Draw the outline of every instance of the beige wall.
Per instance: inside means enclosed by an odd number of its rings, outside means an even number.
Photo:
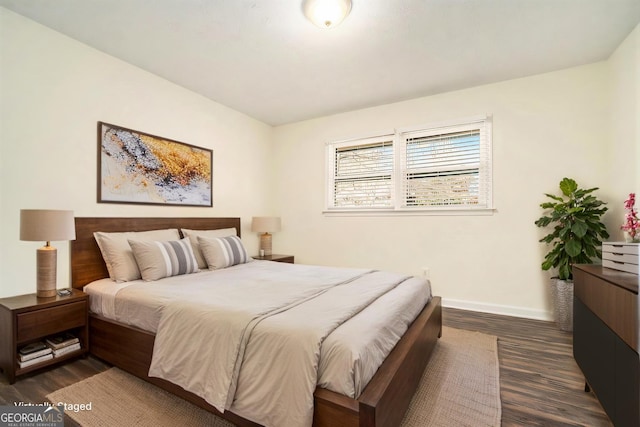
[[[609,187],[615,190],[615,197],[611,202],[610,230],[614,239],[621,240],[623,236],[619,228],[624,220],[624,208],[623,204],[629,193],[634,192],[640,197],[640,24],[635,29],[616,50],[611,56],[608,62],[609,70],[611,77],[611,109],[610,113],[611,131],[611,138],[609,164]]]
[[[19,209],[26,208],[72,209],[79,216],[241,216],[244,239],[250,251],[257,251],[257,236],[250,233],[249,224],[252,215],[269,214],[269,186],[272,127],[262,123],[84,45],[0,7],[0,49],[2,62],[0,72],[0,297],[35,291],[35,255],[40,243],[19,241]],[[97,121],[104,121],[214,150],[213,208],[142,206],[96,203]],[[58,287],[68,286],[69,281],[68,242],[53,242],[58,249]]]
[[[282,214],[283,231],[274,236],[274,244],[278,251],[295,254],[299,262],[351,266],[362,266],[420,274],[423,267],[429,267],[434,293],[443,296],[448,305],[548,319],[550,309],[546,284],[550,274],[539,270],[545,249],[537,240],[544,234],[533,225],[541,213],[539,206],[546,192],[557,192],[557,184],[565,176],[574,178],[583,187],[601,186],[599,197],[612,200],[613,192],[608,190],[607,156],[610,148],[608,67],[605,62],[572,69],[326,117],[275,128],[275,204]],[[330,217],[323,215],[325,191],[324,144],[329,141],[407,126],[485,114],[493,114],[493,168],[495,213],[490,216],[424,216]]]
[[[624,213],[623,202],[629,192],[635,192],[638,200],[640,196],[640,26],[639,24],[612,55],[609,62],[612,78],[612,107],[611,111],[612,133],[612,145],[610,167],[610,176],[612,188],[620,189],[613,214],[615,221],[611,228],[616,227],[617,236],[621,236],[619,229],[620,224],[624,221]],[[640,312],[638,312],[638,325],[640,325]],[[640,326],[638,332],[640,341]],[[640,209],[637,201],[636,208]],[[640,294],[638,298],[640,307]]]
[[[609,162],[609,179],[610,187],[616,190],[614,199],[611,204],[611,214],[609,218],[609,229],[613,231],[611,240],[622,240],[622,233],[619,228],[624,221],[624,210],[623,203],[630,192],[635,192],[637,197],[640,197],[640,24],[635,29],[622,43],[611,56],[608,62],[611,78],[611,146]],[[640,311],[636,322],[640,325]],[[635,207],[640,209],[637,202]],[[638,331],[640,340],[640,326]]]

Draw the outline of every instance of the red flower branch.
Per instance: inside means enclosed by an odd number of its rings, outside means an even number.
[[[625,215],[625,223],[621,227],[622,230],[626,231],[634,241],[640,233],[640,221],[638,217],[637,212],[635,209],[635,193],[630,193],[629,198],[625,201],[624,205],[627,212]]]

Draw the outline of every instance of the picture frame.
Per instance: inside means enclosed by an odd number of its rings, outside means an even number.
[[[158,205],[212,207],[212,195],[213,151],[182,142],[103,122],[98,122],[98,174],[97,199],[98,203],[112,203]]]

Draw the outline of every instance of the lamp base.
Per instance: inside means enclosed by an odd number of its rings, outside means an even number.
[[[45,298],[54,297],[56,294],[57,262],[57,251],[55,247],[48,246],[37,249],[37,297]]]
[[[272,255],[272,235],[269,233],[265,233],[261,235],[260,236],[260,244],[259,248],[260,250],[264,250],[264,255]]]

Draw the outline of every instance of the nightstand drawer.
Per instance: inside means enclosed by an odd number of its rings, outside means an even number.
[[[272,261],[286,263],[294,263],[294,255],[272,254],[271,255],[255,256],[251,257],[254,259],[259,260]]]
[[[17,323],[17,342],[20,343],[27,341],[85,325],[87,312],[86,301],[80,301],[25,313],[16,315]]]

